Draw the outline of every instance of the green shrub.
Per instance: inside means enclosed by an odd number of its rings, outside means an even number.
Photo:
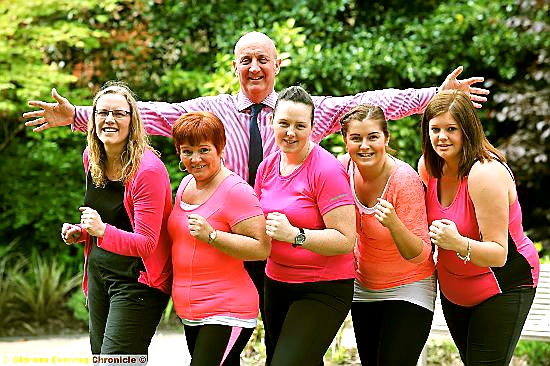
[[[0,336],[6,335],[6,331],[11,323],[12,324],[23,315],[18,305],[17,299],[15,295],[17,286],[15,279],[19,277],[23,271],[26,261],[20,254],[13,251],[17,243],[13,242],[8,245],[0,248],[0,332]]]
[[[31,333],[36,333],[39,328],[48,323],[65,316],[67,314],[63,310],[69,308],[66,306],[68,296],[75,288],[79,286],[81,279],[81,275],[71,275],[67,273],[66,266],[54,256],[43,258],[35,250],[32,254],[26,270],[19,273],[14,277],[15,286],[14,293],[18,308],[25,314],[25,317],[20,319],[21,325]]]
[[[437,338],[429,341],[427,352],[427,360],[429,365],[453,365],[457,362],[461,360],[457,349],[454,343],[451,339],[441,338],[442,339]]]
[[[346,329],[352,329],[352,320],[349,313],[333,340],[329,348],[325,354],[324,358],[327,363],[331,365],[333,364],[338,365],[347,365],[359,359],[356,347],[350,348],[346,347],[344,340],[344,333]]]
[[[247,366],[265,364],[266,353],[264,339],[265,332],[264,331],[263,323],[260,317],[252,335],[246,346],[241,354],[242,365]]]
[[[545,366],[549,365],[550,361],[550,343],[546,342],[538,341],[532,341],[520,340],[516,348],[514,355],[526,361],[528,365],[533,366]]]
[[[73,292],[69,299],[67,305],[70,309],[74,318],[88,325],[89,319],[88,314],[88,310],[86,306],[86,299],[84,294],[81,288],[79,288]]]

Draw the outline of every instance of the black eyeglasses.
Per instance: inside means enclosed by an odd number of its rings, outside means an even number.
[[[120,110],[99,110],[95,112],[95,114],[99,120],[104,120],[108,117],[111,112],[112,114],[114,119],[117,120],[123,119],[125,117],[131,114],[131,112],[130,111]]]

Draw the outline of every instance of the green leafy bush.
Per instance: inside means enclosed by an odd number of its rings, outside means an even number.
[[[53,256],[49,257],[41,257],[35,250],[31,256],[24,271],[19,272],[13,277],[14,285],[14,296],[17,302],[18,308],[25,316],[18,319],[18,323],[30,332],[34,333],[45,324],[57,320],[64,318],[68,309],[67,304],[70,293],[80,285],[82,276],[67,274],[66,265]]]
[[[531,366],[545,366],[549,365],[550,361],[550,343],[546,342],[538,341],[532,341],[520,340],[515,350],[514,355],[526,361],[527,364]]]
[[[0,336],[6,334],[3,334],[8,327],[23,316],[24,314],[19,307],[16,295],[17,284],[15,280],[22,274],[26,261],[20,254],[14,251],[16,244],[17,243],[13,242],[4,247],[0,246],[0,332]]]
[[[429,341],[427,351],[427,361],[429,365],[453,365],[461,360],[457,349],[455,345],[451,339],[443,338],[438,338]]]
[[[70,309],[74,318],[79,321],[83,322],[84,324],[88,325],[89,321],[88,310],[86,306],[86,299],[84,294],[81,288],[77,288],[72,294],[69,298],[67,305]]]

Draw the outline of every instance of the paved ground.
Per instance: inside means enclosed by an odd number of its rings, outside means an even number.
[[[0,366],[9,365],[53,365],[74,366],[91,365],[91,354],[89,350],[89,342],[87,333],[79,336],[62,337],[56,336],[51,337],[29,338],[14,337],[9,339],[0,339]],[[149,359],[148,366],[189,366],[190,358],[185,341],[185,337],[182,332],[172,331],[160,331],[154,336],[149,349]],[[348,348],[356,345],[351,327],[346,327],[341,339],[341,345]],[[255,361],[251,359],[243,361],[242,365],[255,365]],[[347,363],[347,365],[356,365],[356,363]],[[327,365],[334,364],[327,361]],[[88,360],[83,361],[84,357]]]
[[[87,358],[89,362],[91,358],[89,347],[88,335],[80,335],[82,336],[37,338],[16,338],[0,340],[0,365],[92,365],[81,359]],[[148,366],[188,366],[190,359],[182,330],[182,333],[171,332],[155,334],[149,349],[149,359]]]
[[[9,365],[73,365],[78,366],[91,365],[91,354],[89,350],[89,342],[87,333],[79,336],[50,337],[30,338],[15,337],[8,339],[0,339],[0,366]],[[148,366],[189,366],[190,358],[182,328],[181,332],[175,331],[160,331],[154,336],[149,349],[149,359]],[[356,347],[351,321],[346,321],[343,330],[338,337],[340,346],[349,349]],[[258,362],[251,358],[243,360],[242,365],[255,366]],[[354,362],[350,362],[345,365],[359,365]],[[87,358],[88,363],[77,358]],[[327,361],[326,365],[333,365],[334,363]],[[65,362],[63,358],[69,359]]]

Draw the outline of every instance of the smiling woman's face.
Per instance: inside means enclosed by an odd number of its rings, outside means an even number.
[[[131,113],[115,118],[115,114],[120,111],[131,112],[131,109],[129,104],[124,96],[119,94],[110,93],[102,96],[97,100],[95,108],[96,114],[94,118],[95,122],[96,133],[99,139],[104,144],[105,148],[122,148],[125,146],[129,133],[129,127],[131,120]],[[98,112],[109,112],[106,118],[103,118],[97,115]]]
[[[346,131],[345,142],[347,150],[351,158],[357,166],[374,167],[383,164],[386,154],[386,148],[389,143],[389,138],[385,136],[381,124],[386,122],[372,119],[366,119],[362,121],[356,120],[349,121]]]
[[[312,126],[311,124],[313,111],[311,106],[301,103],[285,100],[279,101],[273,116],[272,125],[276,141],[280,150],[286,154],[299,154],[308,149],[309,145],[308,143],[312,132]]]
[[[211,141],[202,141],[196,145],[192,145],[185,143],[180,146],[180,159],[183,163],[187,171],[194,177],[197,182],[208,182],[220,171],[221,165],[221,156],[222,152],[219,152]]]

